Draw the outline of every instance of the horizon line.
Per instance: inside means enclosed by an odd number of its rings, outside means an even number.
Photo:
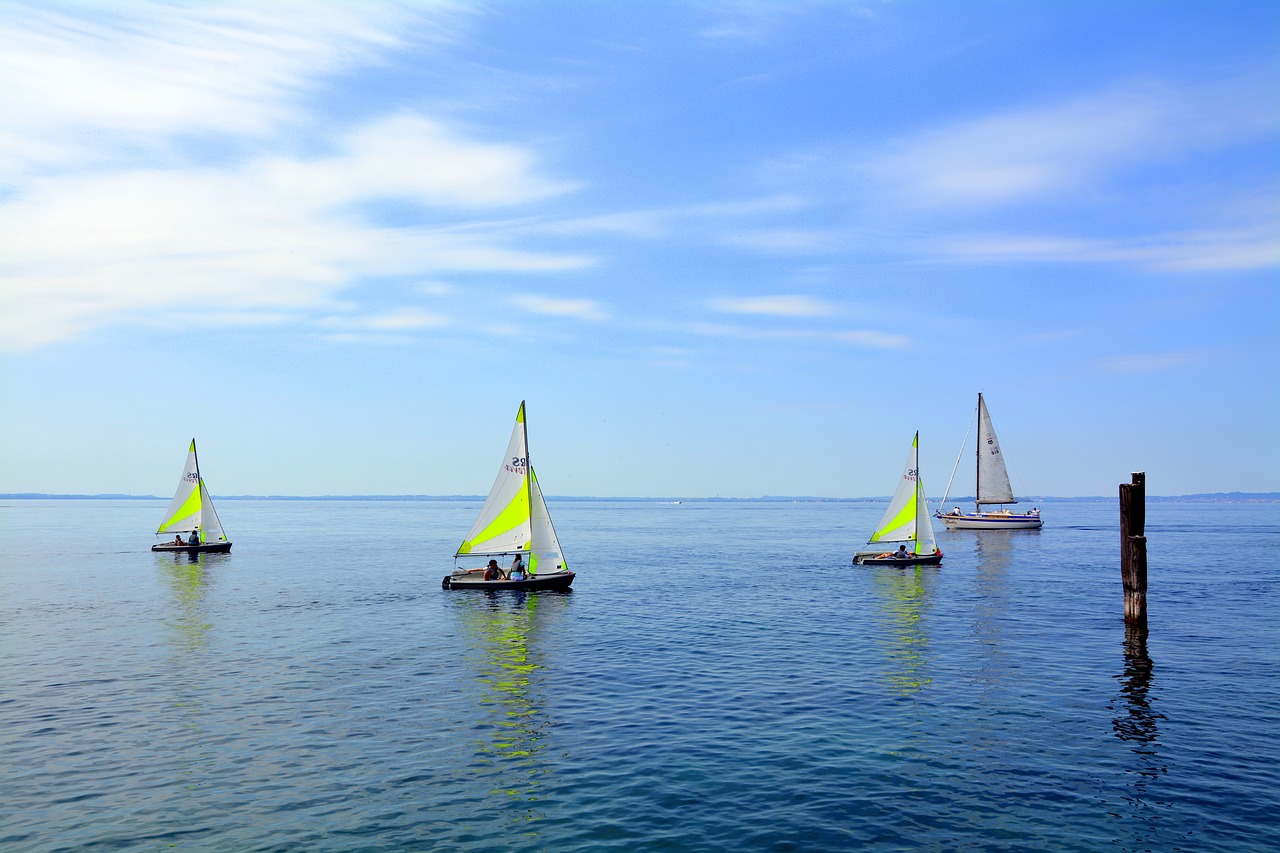
[[[546,495],[547,500],[570,501],[662,502],[880,502],[891,500],[891,496],[832,497],[804,495],[783,496],[765,495],[755,497],[687,496],[620,496]],[[366,494],[352,495],[327,494],[323,495],[246,495],[211,495],[219,500],[378,501],[484,501],[485,495]],[[0,493],[0,500],[170,500],[164,496],[117,493],[100,493],[96,494],[22,492],[18,493]],[[1147,495],[1147,499],[1168,500],[1213,499],[1239,501],[1280,502],[1280,492],[1245,492],[1234,491],[1195,493],[1176,495]],[[1027,497],[1014,503],[1069,502],[1092,502],[1118,500],[1118,495],[1058,496],[1036,495]],[[973,496],[951,496],[947,503],[963,504],[973,501]]]

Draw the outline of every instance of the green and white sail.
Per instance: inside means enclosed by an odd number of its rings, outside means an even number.
[[[488,557],[523,554],[530,573],[559,571],[567,569],[537,478],[529,461],[524,401],[521,402],[504,459],[490,492],[477,518],[456,553],[454,558],[466,555]]]
[[[913,441],[903,474],[887,509],[871,537],[868,543],[912,543],[912,552],[916,555],[933,555],[937,550],[918,464],[918,431]]]
[[[198,532],[201,542],[225,542],[226,538],[205,484],[200,474],[194,438],[190,445],[183,472],[173,499],[156,534]]]

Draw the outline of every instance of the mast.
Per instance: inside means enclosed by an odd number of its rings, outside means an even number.
[[[204,508],[203,493],[203,483],[199,468],[198,457],[195,438],[193,437],[191,444],[191,450],[195,466],[195,471],[197,479],[196,484],[196,491],[200,498],[200,508],[196,526],[196,531],[199,538],[203,539],[203,512]]]
[[[915,451],[914,465],[916,477],[916,495],[915,528],[913,550],[918,557],[921,552],[920,532],[922,523],[921,512],[923,493],[919,460],[920,456],[918,442],[919,431],[917,430],[913,444]]]
[[[520,417],[525,455],[525,487],[526,493],[529,497],[530,517],[532,514],[532,476],[531,455],[529,451],[529,444],[527,434],[527,422],[526,401],[522,400],[520,408]],[[532,555],[532,527],[530,523],[530,540],[528,544],[528,549]]]

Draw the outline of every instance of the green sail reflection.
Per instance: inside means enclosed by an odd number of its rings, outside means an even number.
[[[463,604],[463,624],[476,640],[481,655],[476,676],[482,688],[480,696],[481,721],[484,734],[476,743],[480,763],[494,772],[501,785],[491,791],[526,806],[516,819],[524,821],[538,820],[544,816],[535,806],[542,798],[539,790],[547,770],[539,758],[552,724],[544,710],[538,673],[543,669],[542,656],[534,642],[540,620],[540,600],[547,596],[499,592],[466,597]]]
[[[156,559],[172,600],[172,608],[165,624],[172,630],[175,649],[180,655],[203,649],[207,644],[207,635],[212,626],[204,617],[203,602],[207,584],[204,555],[184,552],[159,553]]]
[[[928,639],[922,629],[922,620],[927,600],[926,581],[937,568],[918,566],[872,571],[872,584],[881,598],[889,629],[882,643],[889,663],[887,675],[893,690],[903,696],[910,696],[929,684],[933,679],[928,674]]]

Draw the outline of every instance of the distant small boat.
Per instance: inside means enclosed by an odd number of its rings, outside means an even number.
[[[958,507],[946,513],[939,511],[937,515],[948,529],[988,529],[995,530],[1040,529],[1043,523],[1038,508],[1034,508],[1028,513],[1015,513],[1003,508],[992,511],[983,510],[984,506],[1016,504],[1005,463],[983,395],[979,392],[977,414],[979,427],[976,452],[975,512],[963,514]],[[940,506],[945,506],[950,488],[950,484]]]
[[[572,583],[576,574],[567,568],[535,473],[529,461],[525,406],[522,400],[504,459],[487,500],[455,556],[455,570],[441,581],[443,589],[516,590],[566,590]],[[487,567],[457,568],[458,560],[464,558],[487,558],[496,571]],[[500,563],[518,556],[523,564],[524,579],[512,578],[511,567],[504,568]]]
[[[918,465],[918,431],[914,438],[902,477],[885,513],[868,541],[868,546],[875,544],[881,547],[859,551],[855,554],[853,563],[863,565],[893,565],[902,566],[940,563],[943,555],[937,548]],[[886,551],[882,546],[887,543],[902,543],[900,550]]]
[[[153,545],[151,551],[208,552],[229,552],[233,544],[226,538],[199,468],[194,437],[190,445],[185,466],[174,497],[155,535],[177,533],[174,540]]]

